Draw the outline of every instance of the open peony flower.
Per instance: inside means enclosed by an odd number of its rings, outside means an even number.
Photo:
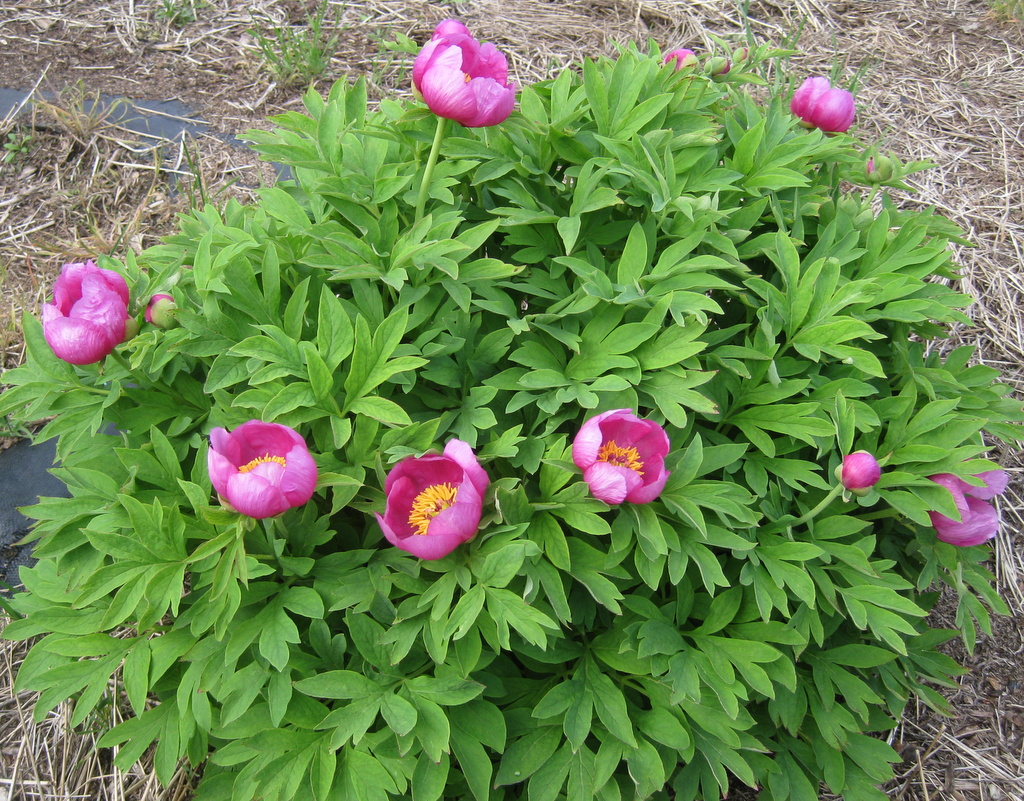
[[[214,428],[210,435],[211,446],[208,455],[208,470],[214,488],[224,501],[240,513],[258,519],[273,517],[309,501],[315,489],[318,471],[304,440],[296,431],[284,425],[251,420],[229,432],[223,428]]]
[[[980,544],[996,536],[1000,522],[997,510],[988,501],[1005,490],[1009,478],[1003,469],[985,472],[974,476],[984,482],[984,486],[974,486],[955,475],[946,473],[928,477],[951,492],[961,517],[959,522],[938,512],[928,512],[940,540],[958,546],[971,546]]]
[[[42,326],[45,339],[58,357],[71,364],[82,365],[95,363],[101,360],[125,339],[128,316],[129,290],[125,280],[119,273],[97,267],[92,260],[81,263],[65,264],[54,285],[53,302],[42,305]]]
[[[508,70],[506,56],[489,43],[482,44],[470,34],[466,26],[455,20],[445,20],[438,25],[431,39],[423,48],[415,60],[412,75],[413,85],[433,112],[441,117],[454,120],[468,127],[492,126],[504,121],[511,114],[515,101],[516,86],[508,82]]]
[[[598,414],[586,421],[573,441],[572,460],[584,473],[584,479],[595,497],[609,504],[650,502],[660,494],[670,474],[664,468],[664,460],[669,450],[669,440],[663,428],[652,421],[639,418],[626,408]]]
[[[840,472],[840,480],[844,488],[856,494],[863,494],[877,483],[881,474],[880,465],[873,455],[864,450],[851,453],[844,458]]]
[[[827,132],[846,132],[855,119],[855,105],[853,95],[847,90],[832,87],[830,81],[823,77],[808,77],[796,91],[791,101],[791,111],[805,123],[810,126],[815,127]]]
[[[442,454],[429,454],[418,457],[407,457],[396,464],[388,474],[385,486],[387,501],[384,515],[375,514],[387,541],[421,559],[439,559],[449,554],[459,545],[473,538],[479,528],[484,495],[490,480],[469,445],[461,440],[453,439],[447,443]]]

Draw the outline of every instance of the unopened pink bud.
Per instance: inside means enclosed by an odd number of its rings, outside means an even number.
[[[862,450],[849,454],[844,458],[840,472],[840,480],[844,488],[858,495],[864,494],[879,481],[881,470],[880,465],[873,455]]]
[[[145,318],[147,322],[152,324],[159,328],[166,329],[173,328],[178,325],[175,314],[177,307],[173,297],[168,294],[156,294],[151,299],[145,311]]]
[[[667,65],[674,62],[675,68],[677,71],[683,68],[697,65],[699,61],[695,53],[691,50],[683,48],[670,51],[664,57],[664,63]]]

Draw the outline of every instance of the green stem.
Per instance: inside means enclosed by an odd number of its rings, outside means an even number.
[[[806,523],[813,519],[831,503],[843,490],[842,484],[838,483],[825,497],[818,505],[790,524],[793,527]]]
[[[416,206],[414,224],[419,222],[423,218],[432,175],[439,155],[440,147],[447,129],[448,119],[438,116],[437,125],[433,142],[423,172]]]

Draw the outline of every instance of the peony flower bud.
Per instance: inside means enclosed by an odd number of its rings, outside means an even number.
[[[749,58],[750,48],[746,46],[742,46],[733,51],[732,58],[732,62],[736,65],[745,61]]]
[[[865,495],[878,482],[881,472],[880,465],[873,455],[866,451],[860,450],[845,456],[839,472],[840,481],[844,488],[857,495]]]
[[[864,177],[867,182],[871,184],[876,184],[883,183],[891,179],[894,173],[894,167],[892,159],[884,156],[872,156],[864,163]]]
[[[855,105],[853,96],[849,91],[832,87],[829,80],[823,77],[808,77],[795,92],[791,102],[791,111],[807,125],[811,127],[816,127],[826,132],[846,132],[855,119]]]
[[[695,53],[691,50],[685,48],[672,50],[665,54],[663,61],[666,65],[673,63],[677,72],[685,67],[689,67],[697,65],[699,61]]]
[[[723,57],[714,57],[707,62],[705,69],[706,74],[714,78],[724,76],[730,72],[732,64],[729,58]]]
[[[150,300],[145,311],[145,320],[161,329],[170,329],[179,325],[176,316],[177,306],[172,295],[167,294],[154,294]]]
[[[662,491],[670,474],[663,465],[670,447],[668,438],[663,428],[652,421],[639,418],[626,408],[602,413],[590,418],[583,424],[572,445],[573,462],[584,472],[584,479],[595,497],[609,504],[619,504],[625,501],[636,504],[652,502]]]
[[[478,531],[484,495],[489,484],[489,478],[468,444],[454,438],[448,442],[442,454],[429,454],[418,457],[407,457],[396,464],[386,477],[385,490],[387,501],[384,515],[375,514],[386,539],[395,546],[423,559],[430,560],[444,558],[461,544],[472,539]]]

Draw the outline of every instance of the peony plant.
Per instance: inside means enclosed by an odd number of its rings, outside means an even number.
[[[24,320],[28,362],[7,374],[0,412],[45,422],[38,438],[55,438],[70,498],[43,498],[33,508],[38,566],[25,570],[4,637],[34,640],[16,687],[40,692],[36,717],[71,699],[71,724],[90,723],[122,769],[149,752],[164,783],[180,769],[201,771],[198,799],[347,801],[717,799],[747,784],[766,801],[817,798],[820,786],[851,801],[881,801],[897,755],[886,741],[907,702],[946,706],[934,686],[951,683],[961,669],[937,648],[956,635],[970,648],[1003,605],[984,566],[1001,479],[988,455],[992,440],[1015,441],[1024,416],[993,368],[973,363],[970,348],[937,347],[970,300],[956,291],[949,244],[963,236],[948,220],[887,195],[919,163],[864,170],[878,150],[848,134],[853,100],[828,87],[839,113],[763,80],[786,53],[761,44],[681,70],[683,58],[633,46],[514,91],[498,53],[449,20],[421,47],[405,41],[422,98],[368,109],[364,82],[340,83],[247,137],[260,155],[288,165],[294,178],[263,190],[257,203],[195,209],[161,246],[100,263],[79,291],[55,292],[54,310]],[[100,326],[92,305],[114,309],[95,363],[72,363],[54,331],[55,315]],[[173,287],[175,328],[148,325],[124,342],[123,316]],[[928,614],[945,587],[960,631],[933,629]],[[790,104],[813,106],[811,130],[795,120]]]

